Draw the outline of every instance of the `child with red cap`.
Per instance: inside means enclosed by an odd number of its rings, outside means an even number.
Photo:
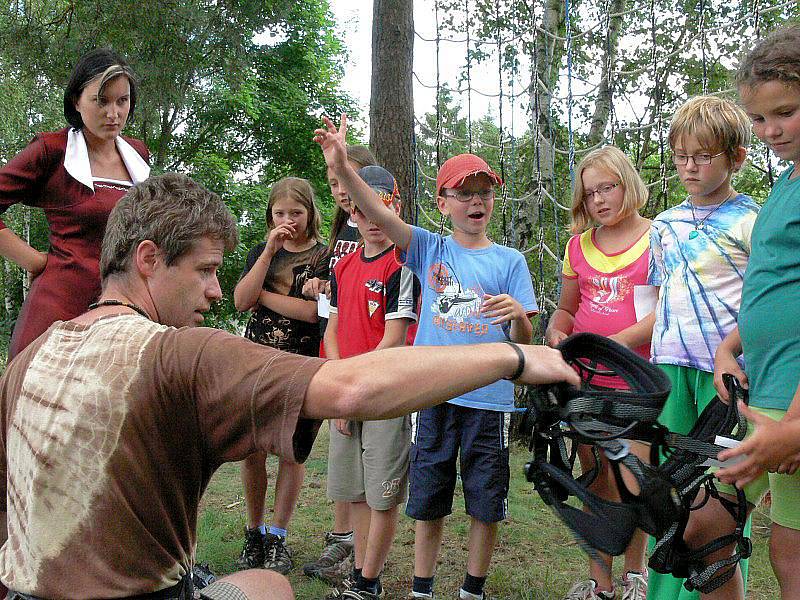
[[[315,139],[322,147],[328,165],[345,184],[356,207],[394,242],[400,261],[419,277],[422,285],[422,299],[415,345],[456,345],[503,341],[513,346],[531,343],[532,329],[530,318],[537,310],[530,273],[523,256],[518,251],[492,242],[486,234],[494,203],[494,187],[503,183],[484,160],[470,153],[456,156],[443,163],[437,177],[437,205],[442,214],[450,218],[453,234],[445,237],[403,222],[397,214],[384,210],[374,191],[348,166],[345,149],[346,118],[343,114],[339,129],[325,117],[325,127],[315,131]],[[497,535],[497,523],[505,518],[509,480],[508,426],[514,402],[512,382],[501,381],[458,397],[445,404],[415,414],[412,420],[412,443],[407,514],[416,520],[415,571],[411,598],[433,598],[433,576],[442,538],[444,517],[451,513],[459,456],[466,511],[471,518],[466,575],[458,596],[462,600],[485,600],[484,586]]]

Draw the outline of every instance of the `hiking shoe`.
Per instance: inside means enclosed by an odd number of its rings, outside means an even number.
[[[596,591],[597,583],[592,579],[581,581],[575,583],[564,598],[564,600],[616,600],[616,590],[608,591]]]
[[[243,549],[240,556],[237,560],[237,568],[241,570],[246,569],[261,568],[264,566],[265,554],[264,541],[265,537],[257,527],[253,529],[245,529],[245,540]]]
[[[322,579],[334,586],[340,583],[346,573],[352,570],[352,564],[349,565],[348,571],[340,573],[338,569],[331,568],[348,559],[351,555],[353,551],[353,541],[343,541],[338,537],[329,532],[325,532],[325,546],[320,556],[316,561],[304,565],[303,570],[304,574],[309,577]],[[321,570],[326,570],[327,577],[321,577]]]
[[[351,576],[353,571],[353,562],[354,556],[352,551],[339,562],[334,563],[327,567],[320,568],[316,573],[315,577],[327,583],[332,586],[336,587],[342,584],[343,580]]]
[[[351,574],[342,579],[339,585],[335,586],[329,594],[325,596],[324,600],[338,600],[344,598],[344,593],[353,589],[355,582]]]
[[[285,538],[273,534],[267,533],[264,542],[264,556],[263,567],[285,575],[293,568],[292,554],[290,549],[286,544]]]
[[[646,600],[648,584],[647,578],[641,573],[633,571],[629,571],[623,576],[622,583],[622,600]]]
[[[192,580],[194,588],[198,590],[206,587],[217,580],[212,572],[208,563],[198,563],[192,566]]]

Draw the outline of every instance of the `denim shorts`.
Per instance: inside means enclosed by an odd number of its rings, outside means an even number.
[[[490,523],[502,521],[506,516],[509,485],[509,461],[508,432],[511,413],[464,407],[446,403],[412,414],[412,441],[409,477],[409,498],[405,513],[412,518],[425,521],[439,519],[452,513],[453,496],[459,469],[467,514],[481,522]]]

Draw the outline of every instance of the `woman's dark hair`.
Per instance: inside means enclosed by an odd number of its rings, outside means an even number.
[[[84,88],[93,80],[98,77],[102,77],[99,92],[100,94],[108,82],[117,77],[124,76],[130,81],[130,101],[129,118],[133,115],[137,97],[137,81],[127,62],[118,54],[109,48],[101,48],[89,52],[82,56],[74,68],[72,74],[64,92],[64,115],[69,124],[76,129],[80,129],[84,126],[80,113],[76,110],[75,106]]]

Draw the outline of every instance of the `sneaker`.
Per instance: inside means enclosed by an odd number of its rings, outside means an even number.
[[[334,563],[329,566],[321,568],[317,571],[315,577],[335,587],[339,586],[344,580],[352,575],[353,569],[353,561],[354,557],[353,552],[351,552],[339,562]]]
[[[564,598],[564,600],[616,600],[616,590],[608,591],[595,591],[597,584],[592,578],[588,580],[580,581],[575,583]]]
[[[292,553],[284,538],[267,532],[264,543],[264,552],[265,556],[263,566],[265,568],[285,575],[293,568]]]
[[[325,546],[320,557],[316,561],[303,565],[303,571],[306,576],[314,578],[323,578],[319,575],[324,568],[329,575],[338,575],[334,581],[330,581],[327,577],[325,580],[332,585],[336,585],[340,583],[347,571],[340,574],[338,569],[330,569],[348,559],[351,555],[353,551],[353,545],[352,541],[342,541],[329,532],[325,532]],[[352,571],[352,564],[349,564],[349,570]]]
[[[407,597],[407,600],[432,600],[434,597],[434,595],[411,591]]]
[[[646,600],[647,594],[648,583],[647,579],[641,572],[629,571],[623,576],[622,583],[622,600]]]
[[[486,595],[485,591],[479,596],[470,593],[463,590],[459,590],[456,600],[496,600],[494,597]]]
[[[253,529],[245,529],[245,540],[243,549],[240,556],[237,560],[237,568],[241,570],[244,569],[263,568],[265,558],[264,539],[265,537],[257,527]]]
[[[324,600],[336,600],[344,598],[344,593],[353,589],[355,582],[351,574],[343,578],[341,582],[336,586],[333,589],[329,594],[325,596]]]
[[[355,589],[353,588],[343,592],[341,596],[342,599],[357,600],[377,600],[385,596],[385,591],[381,588],[377,595],[364,590]]]

